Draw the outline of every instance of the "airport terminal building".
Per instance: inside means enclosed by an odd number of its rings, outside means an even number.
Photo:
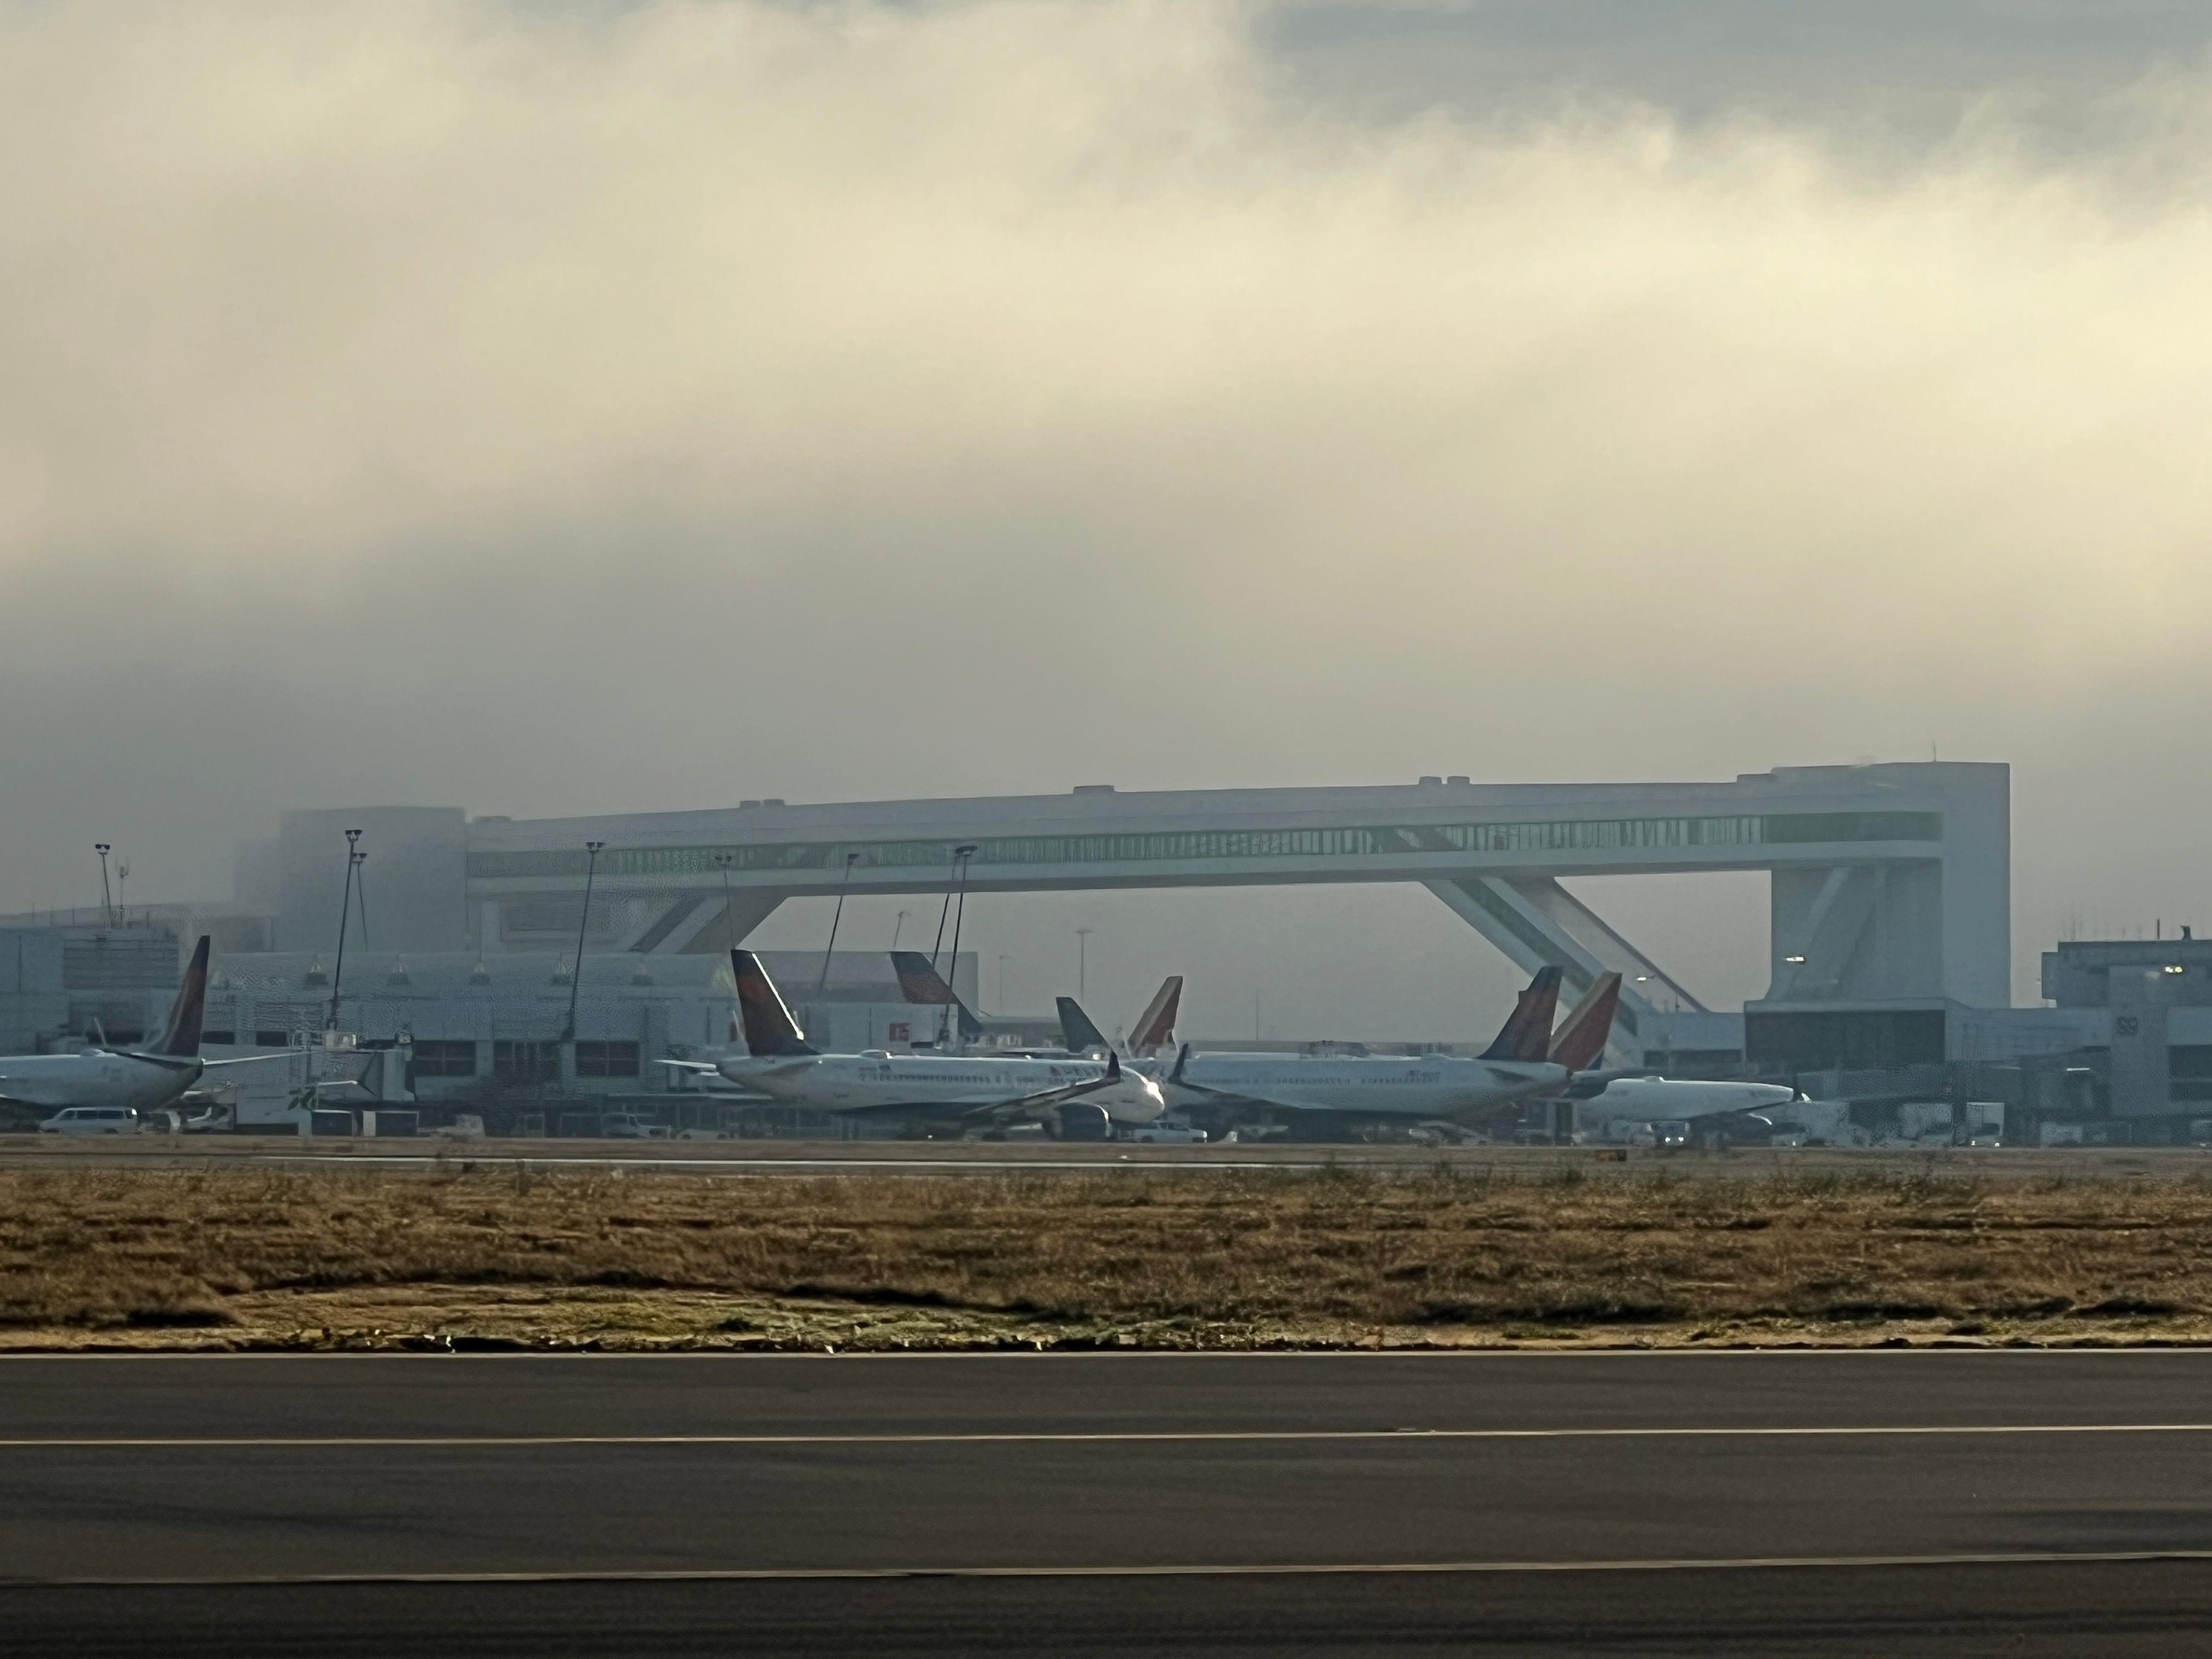
[[[2007,1006],[2010,950],[2008,769],[2000,764],[1926,763],[1778,769],[1723,783],[1489,785],[1441,775],[1395,787],[1129,793],[1095,785],[1054,795],[805,805],[763,797],[724,810],[541,820],[469,818],[459,809],[387,808],[288,814],[279,836],[240,852],[237,928],[266,919],[266,949],[325,949],[343,894],[343,830],[358,827],[374,848],[380,947],[407,952],[543,953],[573,950],[580,922],[586,951],[651,957],[713,953],[744,939],[787,898],[837,893],[938,895],[956,882],[972,893],[1370,882],[1419,883],[1522,969],[1559,964],[1572,993],[1609,969],[1628,981],[1613,1054],[1622,1064],[1731,1050],[1757,1063],[1899,1064],[1945,1058],[1960,1012]],[[1560,883],[1565,877],[1752,869],[1769,875],[1771,987],[1744,1014],[1710,1009]]]
[[[346,877],[344,831],[362,830],[375,929],[347,963],[344,1022],[374,1041],[405,1034],[417,1048],[411,1072],[436,1093],[441,1079],[553,1079],[582,1089],[666,1087],[653,1061],[729,1041],[724,954],[791,897],[1392,882],[1419,884],[1523,971],[1558,965],[1571,996],[1610,969],[1626,981],[1607,1060],[1618,1067],[1843,1077],[2114,1050],[2114,1007],[2131,1034],[2164,1031],[2181,1057],[2160,1068],[2129,1060],[2096,1086],[2130,1100],[2183,1099],[2200,1079],[2196,982],[2160,961],[2145,994],[2132,967],[2095,997],[2080,948],[2064,946],[2045,976],[2051,1008],[2010,1008],[2009,773],[2002,764],[1929,762],[1777,769],[1710,783],[1491,785],[1450,775],[1379,787],[1134,792],[1095,784],[1051,795],[798,805],[768,796],[717,810],[532,820],[469,817],[459,808],[379,807],[287,813],[276,836],[241,845],[231,900],[134,912],[150,932],[173,940],[212,933],[222,958],[210,1022],[242,1042],[327,1024],[327,975]],[[1770,880],[1767,992],[1740,1010],[1711,1009],[1563,883],[1577,876],[1761,871]],[[62,945],[21,945],[14,988],[0,982],[0,1024],[42,1044],[87,1028],[109,927],[78,919]],[[823,980],[818,957],[785,964],[787,985],[818,985],[803,1016],[836,1048],[927,1042],[881,959],[854,952]],[[565,1024],[580,939],[584,966],[572,1041]],[[955,981],[972,1005],[976,967],[963,957]],[[120,1008],[112,994],[98,1017],[112,1034]],[[15,934],[58,931],[22,916]]]

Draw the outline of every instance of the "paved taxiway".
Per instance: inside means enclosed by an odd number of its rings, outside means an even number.
[[[827,1174],[997,1174],[1010,1170],[1224,1170],[1348,1169],[1380,1174],[1426,1175],[1443,1168],[1469,1175],[1539,1177],[1571,1168],[1587,1178],[1633,1178],[1662,1170],[1674,1176],[1759,1179],[1779,1176],[1911,1174],[1994,1178],[2212,1179],[2212,1148],[1738,1148],[1713,1153],[1624,1148],[1290,1143],[1271,1140],[1193,1146],[1034,1141],[449,1139],[438,1138],[303,1140],[297,1136],[153,1135],[103,1138],[0,1133],[0,1169],[88,1167],[168,1170],[270,1166],[322,1170],[346,1167],[403,1175],[474,1168],[626,1168],[713,1176],[818,1176]]]
[[[750,1650],[1147,1650],[1173,1645],[1277,1651],[1698,1650],[1840,1654],[1941,1638],[1947,1651],[2172,1651],[2181,1630],[2212,1630],[2212,1352],[1873,1352],[1844,1353],[900,1357],[442,1357],[30,1358],[0,1364],[0,1607],[15,1651],[103,1651],[151,1621],[173,1632],[168,1651],[273,1651],[341,1631],[439,1630],[447,1651],[709,1652],[744,1630]]]

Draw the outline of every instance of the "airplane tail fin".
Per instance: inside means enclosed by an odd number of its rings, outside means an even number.
[[[168,1015],[167,1024],[149,1051],[155,1054],[179,1058],[194,1058],[199,1054],[209,970],[210,937],[204,934],[198,940]]]
[[[1549,1054],[1552,1028],[1563,970],[1558,965],[1547,965],[1538,970],[1528,988],[1520,993],[1514,1010],[1480,1059],[1543,1062]]]
[[[1110,1053],[1113,1047],[1074,999],[1060,995],[1056,1000],[1064,1046],[1073,1054],[1083,1054],[1092,1048],[1105,1048]]]
[[[1132,1054],[1139,1058],[1152,1058],[1173,1040],[1183,981],[1182,975],[1168,975],[1133,1028],[1128,1039]]]
[[[890,957],[904,997],[908,1004],[951,1007],[957,1011],[960,1035],[965,1039],[979,1038],[984,1034],[981,1024],[961,1000],[925,955],[917,951],[893,951]]]
[[[1602,1057],[1620,1000],[1623,975],[1609,971],[1599,976],[1571,1011],[1552,1038],[1549,1057],[1553,1063],[1565,1066],[1571,1073],[1583,1071]]]
[[[737,991],[740,1026],[748,1052],[755,1057],[807,1055],[819,1052],[805,1042],[804,1035],[757,955],[743,949],[732,949],[730,956]]]

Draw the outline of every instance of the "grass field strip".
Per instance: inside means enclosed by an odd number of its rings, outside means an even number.
[[[206,1449],[376,1448],[483,1448],[712,1446],[737,1447],[1247,1443],[1267,1443],[1434,1440],[1492,1441],[1705,1438],[1711,1439],[2070,1436],[2125,1434],[2212,1435],[2212,1423],[2097,1424],[1903,1425],[1681,1426],[1273,1431],[984,1431],[981,1432],[486,1436],[404,1436],[163,1437],[0,1437],[0,1449]]]
[[[1108,1162],[1061,1162],[964,1159],[923,1160],[579,1158],[428,1156],[256,1154],[200,1158],[186,1153],[167,1157],[161,1164],[120,1156],[109,1159],[94,1156],[69,1160],[69,1166],[83,1169],[126,1169],[151,1175],[196,1173],[209,1170],[276,1166],[340,1169],[350,1166],[397,1166],[428,1170],[471,1162],[482,1172],[498,1174],[520,1165],[532,1169],[631,1170],[659,1173],[824,1175],[842,1173],[945,1175],[1037,1172],[1157,1173],[1166,1171],[1312,1173],[1336,1167],[1322,1161],[1215,1161],[1186,1164],[1139,1158]],[[1427,1174],[1434,1168],[1430,1162],[1368,1165],[1377,1175]],[[46,1167],[36,1159],[0,1158],[0,1166],[20,1169]]]

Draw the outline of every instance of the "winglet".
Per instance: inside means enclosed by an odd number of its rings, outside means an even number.
[[[804,1035],[756,954],[740,948],[732,948],[731,954],[742,1033],[749,1053],[755,1057],[812,1054],[819,1052],[805,1043]]]
[[[164,1057],[194,1058],[199,1054],[209,969],[210,936],[201,935],[184,975],[164,1029],[149,1052]]]
[[[1107,1057],[1104,1081],[1110,1083],[1118,1081],[1121,1075],[1121,1068],[1118,1055],[1109,1049]]]
[[[1556,965],[1547,965],[1538,970],[1528,988],[1519,994],[1515,1008],[1488,1048],[1479,1058],[1489,1060],[1544,1062],[1548,1056],[1553,1024],[1563,969]]]
[[[1549,1055],[1552,1062],[1564,1066],[1571,1073],[1587,1069],[1603,1054],[1620,996],[1622,975],[1609,971],[1597,977],[1553,1036]]]
[[[1083,1054],[1095,1048],[1110,1049],[1112,1046],[1074,999],[1060,995],[1055,1000],[1065,1047],[1073,1054]]]
[[[1170,1072],[1169,1080],[1173,1083],[1182,1083],[1184,1072],[1191,1054],[1191,1045],[1185,1042],[1180,1048],[1174,1065]]]
[[[1151,1058],[1173,1040],[1183,980],[1180,974],[1167,976],[1132,1029],[1128,1041],[1133,1055],[1141,1058]]]

